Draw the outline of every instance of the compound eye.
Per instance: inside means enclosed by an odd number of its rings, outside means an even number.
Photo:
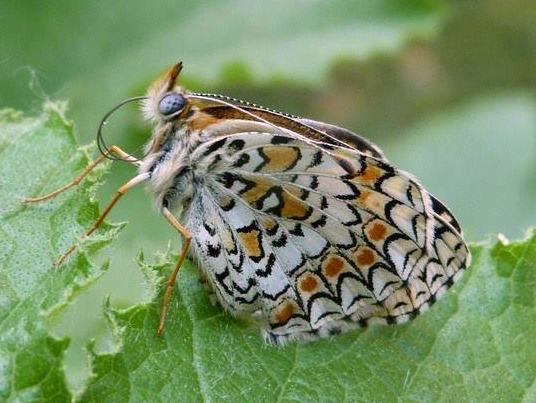
[[[168,116],[180,111],[185,107],[186,101],[182,95],[178,93],[168,93],[161,99],[158,105],[158,109],[159,113],[165,116]]]

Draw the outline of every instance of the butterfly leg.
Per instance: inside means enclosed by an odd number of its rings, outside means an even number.
[[[177,220],[167,208],[163,208],[163,214],[174,228],[175,227],[184,238],[184,242],[181,254],[173,272],[168,280],[163,300],[161,315],[157,332],[159,337],[163,332],[166,314],[178,273],[184,261],[191,242],[192,234],[184,227]]]
[[[104,161],[107,156],[103,154],[93,161],[73,180],[69,183],[57,189],[46,195],[38,197],[32,198],[28,198],[24,199],[24,203],[32,203],[44,201],[52,198],[62,193],[68,189],[80,183],[83,179],[86,176],[96,167],[102,162]],[[125,152],[115,145],[110,148],[110,154],[118,157],[125,161],[137,165],[141,164],[139,160]]]
[[[109,202],[91,228],[87,231],[83,237],[84,240],[91,235],[102,223],[108,214],[120,198],[130,189],[136,185],[145,181],[150,178],[150,173],[142,173],[133,178],[125,184],[118,189],[116,194]],[[77,246],[73,245],[54,263],[56,267],[57,266],[61,265],[69,255],[69,254],[75,250]]]

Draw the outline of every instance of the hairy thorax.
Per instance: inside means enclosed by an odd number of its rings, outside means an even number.
[[[156,127],[152,142],[146,146],[147,157],[145,157],[139,169],[141,173],[149,172],[151,176],[148,185],[148,189],[155,197],[156,206],[159,211],[164,207],[176,210],[179,206],[186,209],[195,192],[194,181],[199,180],[195,175],[190,156],[192,152],[201,142],[198,130],[193,131],[183,127],[178,129],[168,124]]]

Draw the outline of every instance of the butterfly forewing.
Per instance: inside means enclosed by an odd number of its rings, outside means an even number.
[[[427,193],[415,179],[390,165],[382,158],[345,147],[323,146],[287,132],[270,129],[265,132],[246,131],[248,124],[244,124],[244,131],[218,137],[199,146],[192,155],[192,164],[203,179],[188,213],[188,226],[199,229],[194,241],[194,252],[223,305],[236,315],[257,314],[265,323],[265,335],[275,341],[329,335],[371,322],[395,323],[410,319],[427,307],[456,279],[468,263],[469,253],[454,218],[442,204]]]

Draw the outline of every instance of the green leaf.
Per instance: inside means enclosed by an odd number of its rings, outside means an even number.
[[[94,185],[102,170],[97,171],[74,192],[68,192],[56,198],[38,205],[23,205],[23,198],[45,193],[71,180],[88,162],[85,148],[77,151],[71,123],[65,120],[62,105],[49,103],[38,118],[30,118],[12,110],[5,110],[0,113],[0,364],[0,400],[33,401],[70,401],[70,392],[67,387],[63,370],[63,355],[70,341],[54,339],[47,330],[45,318],[48,312],[74,300],[80,291],[99,277],[104,269],[94,267],[88,263],[85,253],[80,253],[60,269],[55,270],[51,263],[74,242],[94,220],[97,214],[97,205],[88,199]],[[109,241],[118,228],[107,225],[97,238],[101,245]]]
[[[527,239],[509,244],[488,242],[472,247],[473,264],[456,285],[426,313],[409,323],[395,326],[374,326],[327,340],[276,347],[265,344],[253,325],[229,317],[219,306],[213,306],[189,264],[181,270],[163,337],[155,337],[162,295],[161,273],[170,271],[176,259],[174,253],[168,253],[149,265],[140,255],[139,264],[148,282],[148,302],[119,312],[105,302],[104,310],[116,342],[115,351],[104,354],[97,353],[94,344],[87,346],[93,374],[74,398],[84,401],[293,401],[534,401],[536,397],[533,381],[536,376],[535,324],[536,236],[535,231]],[[76,298],[103,273],[103,269],[91,265],[84,250],[71,258],[65,267],[55,271],[51,262],[86,229],[97,214],[96,205],[89,199],[100,172],[83,181],[81,186],[42,204],[27,206],[20,204],[23,197],[45,193],[67,182],[88,163],[86,149],[73,152],[76,147],[70,125],[57,105],[49,104],[39,118],[29,118],[12,111],[0,114],[0,177],[2,181],[0,200],[0,399],[16,401],[69,401],[74,397],[65,379],[63,361],[69,340],[53,338],[47,328],[48,321]],[[108,226],[97,235],[101,243],[109,242],[118,228]]]

